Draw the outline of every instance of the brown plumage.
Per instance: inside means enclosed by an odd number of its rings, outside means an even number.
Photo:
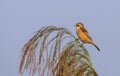
[[[100,51],[99,47],[96,45],[90,36],[88,32],[84,27],[84,24],[80,23],[77,23],[76,26],[76,32],[78,36],[83,43],[88,43],[93,45],[98,49],[96,50]]]

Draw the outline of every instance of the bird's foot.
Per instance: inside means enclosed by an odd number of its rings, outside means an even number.
[[[79,38],[75,38],[75,41],[79,41]]]

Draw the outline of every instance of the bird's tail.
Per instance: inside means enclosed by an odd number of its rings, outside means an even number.
[[[99,47],[94,43],[92,44],[98,49],[96,50],[100,51]]]

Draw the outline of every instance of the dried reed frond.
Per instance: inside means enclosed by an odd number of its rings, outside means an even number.
[[[81,45],[81,44],[78,39],[77,40],[73,34],[68,30],[64,28],[60,28],[53,26],[46,26],[48,27],[44,27],[37,32],[24,46],[22,50],[22,57],[20,63],[19,70],[20,74],[24,74],[22,73],[26,70],[30,72],[28,73],[33,76],[34,76],[36,72],[37,72],[39,76],[98,76],[93,67],[91,62],[90,57],[85,47]]]

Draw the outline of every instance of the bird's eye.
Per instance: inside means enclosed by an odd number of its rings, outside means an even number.
[[[78,23],[76,26],[79,27]]]

